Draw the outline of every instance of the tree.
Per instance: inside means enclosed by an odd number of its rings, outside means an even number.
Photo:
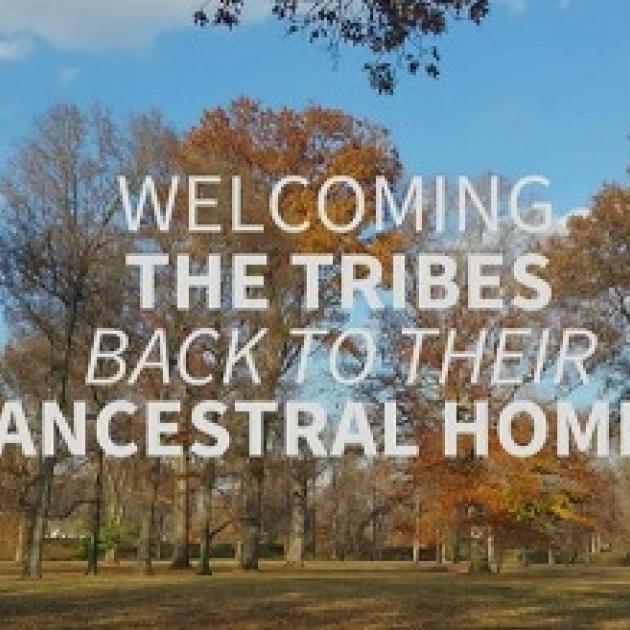
[[[554,295],[564,303],[566,313],[573,313],[583,327],[586,323],[599,334],[600,352],[596,360],[605,370],[612,392],[621,398],[630,391],[630,348],[628,342],[630,331],[630,194],[630,187],[613,184],[604,187],[595,197],[591,208],[585,216],[573,216],[568,221],[566,233],[558,235],[551,239],[546,248],[550,262],[549,275],[554,291]]]
[[[50,394],[66,415],[71,409],[74,354],[90,303],[99,298],[102,282],[107,272],[117,197],[114,193],[116,173],[122,171],[123,155],[117,140],[117,133],[108,115],[97,108],[86,113],[71,105],[61,105],[52,108],[41,118],[34,134],[16,153],[0,183],[0,191],[3,197],[0,232],[0,287],[5,298],[5,309],[15,330],[27,331],[41,336],[47,345],[46,360],[52,383]],[[28,549],[23,572],[30,577],[40,577],[43,541],[52,496],[56,457],[46,456],[41,459],[31,520],[27,531]]]
[[[541,452],[530,458],[519,459],[507,454],[500,446],[495,432],[490,433],[489,454],[485,459],[468,454],[471,445],[462,440],[459,459],[445,460],[440,451],[444,440],[442,427],[425,430],[421,440],[421,455],[416,465],[415,483],[421,488],[422,501],[418,532],[424,542],[442,545],[450,538],[466,540],[471,547],[471,562],[475,561],[473,533],[482,531],[488,545],[488,562],[495,560],[500,566],[502,549],[517,546],[523,548],[535,545],[558,549],[566,548],[568,528],[576,528],[584,534],[603,526],[604,509],[601,503],[611,479],[608,471],[602,466],[598,468],[587,455],[575,454],[568,458],[558,458],[555,451],[555,441],[551,438]],[[514,435],[518,442],[529,439],[530,428],[525,417],[514,422]]]
[[[305,282],[303,272],[288,263],[291,253],[363,252],[377,246],[386,250],[386,238],[357,236],[374,220],[374,191],[376,175],[382,175],[396,183],[401,171],[398,156],[385,131],[376,125],[355,119],[339,111],[311,106],[302,111],[267,109],[249,99],[239,99],[226,109],[218,108],[205,112],[200,123],[184,138],[182,146],[182,170],[187,173],[207,172],[208,163],[224,165],[219,172],[241,175],[246,221],[264,224],[264,233],[244,234],[226,232],[220,236],[200,235],[196,251],[249,252],[266,253],[268,260],[265,282],[269,298],[269,309],[235,314],[233,322],[247,339],[263,328],[269,331],[261,347],[260,386],[246,379],[232,385],[234,389],[254,400],[280,400],[287,392],[287,377],[299,357],[302,342],[289,332],[325,321],[329,327],[336,325],[342,316],[333,307],[339,260],[322,276],[320,308],[311,311],[304,308]],[[299,173],[312,183],[309,187],[291,186],[283,194],[283,207],[287,209],[285,220],[293,223],[313,216],[317,187],[328,178],[341,172],[356,179],[364,189],[369,200],[361,226],[349,233],[336,235],[314,220],[311,228],[301,234],[288,234],[273,224],[268,211],[269,190],[277,180],[289,173]],[[241,522],[243,538],[242,567],[257,568],[261,528],[261,506],[264,475],[264,456],[244,459]],[[330,198],[329,213],[340,224],[348,223],[355,209],[352,192],[340,186]]]
[[[399,351],[392,353],[384,376],[375,383],[379,392],[388,391],[400,402],[408,433],[415,434],[420,453],[418,460],[411,465],[409,491],[415,494],[417,515],[413,535],[424,543],[435,545],[438,562],[444,559],[444,548],[456,538],[468,541],[472,567],[482,563],[482,554],[500,561],[500,549],[506,545],[549,544],[561,538],[560,531],[569,524],[584,531],[598,522],[588,511],[595,505],[588,500],[594,489],[600,489],[606,471],[594,469],[588,457],[557,459],[550,444],[537,457],[521,460],[506,454],[498,443],[494,429],[490,431],[490,451],[488,457],[475,457],[471,442],[461,438],[458,458],[444,458],[444,400],[458,401],[463,416],[472,414],[471,400],[487,400],[492,418],[511,401],[545,397],[533,381],[531,367],[538,351],[538,343],[530,340],[518,345],[525,359],[517,366],[504,367],[505,373],[516,379],[511,384],[496,384],[492,376],[501,330],[532,328],[532,315],[510,306],[493,310],[471,310],[463,303],[433,313],[414,308],[411,294],[408,311],[399,316],[402,322],[389,312],[384,315],[383,330],[393,337],[390,345]],[[514,260],[525,250],[539,250],[539,242],[513,230],[508,222],[501,221],[496,233],[484,229],[482,221],[477,225],[468,223],[466,235],[448,234],[433,241],[411,241],[409,251],[436,250],[450,254],[458,263],[458,286],[466,292],[467,280],[462,271],[471,252],[501,252],[504,260],[498,273],[503,297],[517,294],[518,288],[511,273]],[[458,360],[450,364],[445,379],[441,378],[446,345],[447,331],[456,330],[456,349],[476,347],[482,330],[485,335],[478,378],[472,383],[470,362]],[[441,332],[439,338],[424,342],[416,382],[406,380],[412,342],[400,338],[400,329],[406,326],[412,328],[434,328]],[[563,319],[564,310],[554,303],[537,313],[536,326],[554,328]],[[528,438],[527,420],[520,418],[514,423],[518,441]],[[550,349],[542,374],[553,365],[555,353]],[[566,392],[557,386],[552,396],[559,397]],[[550,346],[557,349],[558,340],[555,334]],[[485,540],[486,550],[480,548]]]
[[[293,0],[273,0],[272,13],[277,19],[288,24],[288,33],[304,33],[311,43],[322,43],[334,57],[339,56],[341,45],[351,45],[368,51],[370,58],[365,64],[371,86],[380,93],[393,94],[400,70],[414,75],[423,70],[431,77],[439,76],[440,53],[432,41],[446,32],[452,21],[467,20],[478,25],[488,15],[490,0],[404,0],[400,2],[384,2],[377,0],[344,1],[320,0],[310,3]],[[226,26],[231,29],[238,25],[246,0],[220,0],[208,9],[200,9],[194,13],[194,22],[202,27],[210,24]]]
[[[607,184],[596,194],[586,214],[568,218],[565,231],[550,239],[545,248],[550,262],[548,272],[556,298],[561,302],[566,323],[589,328],[598,335],[598,351],[591,362],[599,381],[606,389],[606,396],[615,400],[625,400],[630,393],[630,223],[630,187],[617,184]],[[618,477],[614,486],[616,506],[623,515],[627,515],[627,463],[621,458],[613,461],[614,474]],[[614,537],[626,547],[627,529],[623,518],[614,525]],[[603,514],[603,504],[599,511]]]
[[[53,399],[67,419],[72,416],[73,400],[87,399],[99,407],[99,399],[86,391],[84,378],[91,338],[95,327],[107,319],[118,318],[125,309],[122,302],[130,290],[125,281],[124,250],[127,243],[118,220],[120,203],[116,176],[123,174],[133,177],[137,172],[147,171],[156,157],[141,140],[141,127],[133,121],[128,128],[118,127],[107,112],[99,108],[82,110],[73,105],[52,106],[39,120],[33,133],[14,154],[0,180],[2,200],[0,219],[0,289],[4,297],[4,310],[13,336],[19,340],[29,339],[38,346],[37,364],[43,375],[36,387],[46,386],[46,392],[37,391],[35,400]],[[65,454],[57,452],[55,456],[40,457],[29,505],[24,574],[30,577],[41,577],[42,549],[55,489],[55,474]],[[88,503],[102,495],[101,467],[97,462],[94,496],[81,501]],[[100,513],[94,515],[93,548],[99,544]],[[41,412],[33,405],[30,410],[33,424],[38,425]],[[98,457],[98,448],[92,454]]]

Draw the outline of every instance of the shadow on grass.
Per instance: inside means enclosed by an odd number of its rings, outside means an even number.
[[[544,575],[475,577],[471,576],[415,573],[281,573],[277,571],[255,575],[235,573],[203,578],[189,574],[165,574],[146,579],[115,575],[93,578],[63,575],[50,577],[40,582],[24,582],[13,579],[0,579],[0,628],[113,628],[174,628],[194,626],[204,628],[485,628],[497,627],[560,628],[630,628],[630,570],[607,569],[578,572],[556,572]]]

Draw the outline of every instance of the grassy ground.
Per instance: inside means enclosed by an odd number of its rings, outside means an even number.
[[[82,576],[81,565],[55,564],[42,581],[19,581],[11,565],[0,565],[0,628],[188,628],[336,628],[626,628],[630,628],[630,569],[596,568],[534,570],[521,575],[475,576],[414,570],[409,564],[383,563],[372,565],[338,563],[311,565],[298,572],[268,564],[256,575],[241,573],[224,564],[217,566],[213,577],[200,577],[190,573],[171,573],[161,567],[153,578],[136,578],[125,568],[106,568],[99,578]]]

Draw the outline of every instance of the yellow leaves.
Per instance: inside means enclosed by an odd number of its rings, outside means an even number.
[[[589,517],[571,509],[568,505],[562,504],[552,504],[550,507],[550,511],[558,518],[563,521],[585,527],[592,527],[594,523],[593,519]]]
[[[488,458],[465,458],[465,448],[458,459],[445,459],[442,455],[442,428],[426,429],[419,433],[420,456],[415,465],[415,483],[422,488],[424,521],[434,527],[443,527],[455,522],[461,523],[463,506],[478,505],[477,515],[485,523],[500,524],[503,532],[513,531],[535,536],[547,536],[563,524],[591,528],[597,523],[593,514],[602,511],[603,490],[609,478],[600,470],[594,469],[586,456],[576,455],[566,458],[556,458],[552,444],[535,457],[521,459],[510,456],[498,445],[496,435],[491,433]]]

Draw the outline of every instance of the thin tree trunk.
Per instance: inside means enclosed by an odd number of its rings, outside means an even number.
[[[317,554],[317,520],[318,514],[316,496],[316,484],[315,477],[311,477],[307,482],[307,499],[305,513],[305,553],[307,557],[315,558]]]
[[[301,564],[304,559],[306,527],[308,496],[307,479],[301,470],[297,472],[298,479],[294,479],[294,489],[291,496],[291,516],[289,542],[286,555],[286,562],[293,564]]]
[[[498,544],[495,551],[496,559],[496,573],[502,573],[503,565],[503,560],[504,556],[503,549],[502,545]]]
[[[43,551],[52,492],[53,488],[56,457],[41,457],[39,470],[40,478],[37,487],[37,499],[35,503],[33,517],[28,535],[26,553],[22,568],[22,576],[26,578],[42,578]],[[77,304],[75,300],[65,330],[65,339],[64,358],[60,372],[58,404],[63,413],[67,413],[67,397],[70,368],[70,363],[73,347],[72,333],[74,330],[77,319]]]
[[[95,493],[93,509],[91,549],[88,560],[88,568],[87,573],[97,576],[98,572],[98,561],[100,538],[102,505],[103,485],[103,469],[104,455],[102,449],[98,447],[97,455],[98,459],[97,466],[97,471],[95,483]]]
[[[339,509],[338,486],[338,473],[336,464],[333,460],[331,464],[331,484],[333,503],[331,513],[331,547],[331,557],[334,561],[339,559]]]
[[[214,462],[212,461],[206,465],[205,472],[205,476],[202,486],[201,519],[202,525],[201,529],[200,546],[199,575],[211,575],[210,557],[212,540],[211,539],[210,527],[212,519],[212,495],[214,483]]]
[[[379,522],[377,510],[377,489],[374,483],[372,487],[371,524],[371,541],[372,545],[371,554],[371,558],[373,561],[380,559],[379,532]]]
[[[174,521],[175,531],[173,553],[171,568],[181,570],[190,569],[190,500],[189,491],[190,455],[188,447],[184,446],[183,452],[182,456],[178,459],[178,467],[175,490],[174,513]]]
[[[244,490],[244,499],[241,517],[241,523],[242,545],[240,563],[241,568],[245,570],[257,570],[259,563],[259,549],[261,529],[261,507],[264,466],[262,458],[250,458],[246,464]]]
[[[490,570],[495,561],[495,551],[494,536],[492,530],[489,530],[487,534],[487,550],[486,554],[487,556],[487,560]]]
[[[414,494],[414,534],[412,544],[412,556],[413,562],[419,562],[420,558],[420,537],[421,515],[421,509],[422,505],[419,491],[416,487]]]
[[[26,554],[26,542],[27,538],[26,533],[28,526],[28,514],[25,509],[20,515],[18,526],[17,539],[15,551],[15,563],[22,563]]]
[[[40,479],[38,483],[37,500],[30,521],[26,544],[26,554],[23,561],[22,576],[26,578],[42,578],[43,547],[47,528],[47,520],[53,483],[55,460],[51,456],[41,459],[40,470]]]
[[[435,558],[436,564],[440,565],[443,564],[443,549],[442,534],[438,529],[437,533],[435,551]]]
[[[461,558],[461,543],[459,533],[456,529],[453,538],[453,563],[458,563]]]
[[[42,578],[43,550],[47,527],[48,515],[50,506],[53,487],[56,457],[41,457],[40,462],[40,477],[37,487],[37,498],[34,509],[33,517],[28,535],[26,551],[22,569],[22,576],[28,578]],[[65,413],[67,405],[67,391],[69,374],[70,356],[72,348],[72,341],[70,333],[72,326],[66,332],[67,345],[60,380],[60,387],[58,403],[61,410]]]
[[[111,489],[109,493],[106,501],[108,513],[108,522],[119,534],[126,517],[125,505],[121,499],[120,491],[115,485],[121,481],[113,479],[110,475],[109,481]],[[106,551],[105,558],[108,563],[120,564],[120,541],[118,535],[113,542],[111,548]],[[104,474],[103,479],[104,488],[108,483]]]
[[[529,564],[529,551],[527,547],[521,548],[520,561],[521,568],[527,568]]]
[[[137,568],[138,572],[145,575],[149,575],[153,573],[152,560],[155,524],[155,516],[158,492],[160,472],[160,462],[159,458],[155,458],[151,464],[149,475],[149,484],[145,491],[146,500],[143,512],[137,554]]]

